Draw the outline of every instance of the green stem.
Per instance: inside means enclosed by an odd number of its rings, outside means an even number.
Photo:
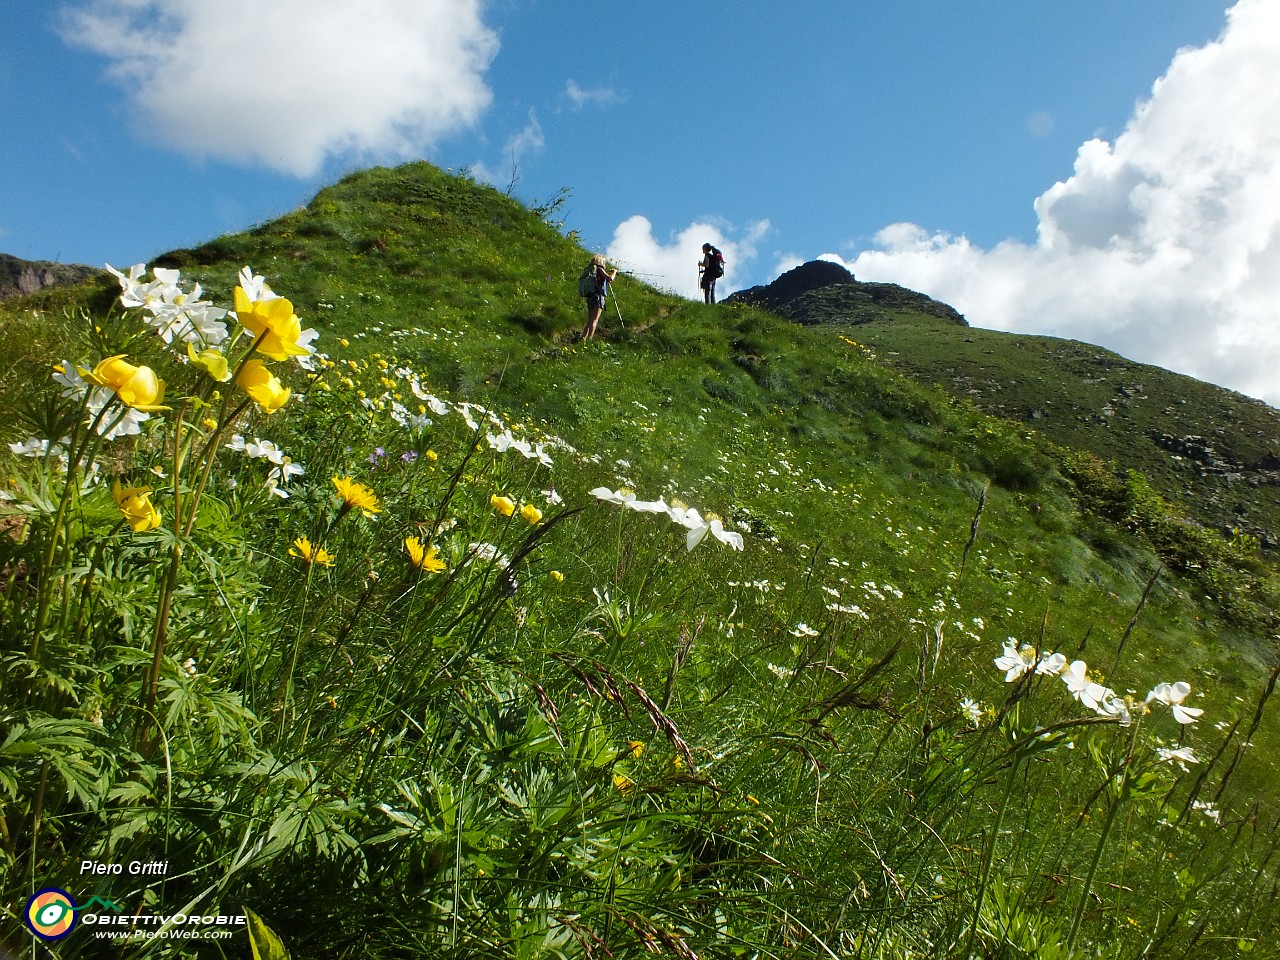
[[[1090,865],[1067,939],[1067,949],[1069,953],[1074,946],[1076,938],[1091,891],[1092,885],[1116,814],[1122,804],[1122,800],[1116,798],[1109,806],[1099,839]]]
[[[972,916],[967,943],[964,952],[965,956],[972,956],[974,942],[976,938],[980,921],[980,914],[994,861],[995,851],[1006,811],[1016,783],[1021,758],[1016,753],[1011,762],[1004,791],[997,813],[996,819],[984,857],[983,868]]]

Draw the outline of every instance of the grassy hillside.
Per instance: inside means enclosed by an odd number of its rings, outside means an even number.
[[[1096,957],[1268,955],[1276,914],[1274,769],[1280,726],[1266,706],[1275,677],[1275,575],[1252,545],[1191,527],[1139,477],[1047,446],[1035,435],[899,374],[852,329],[796,325],[759,309],[686,303],[622,277],[601,338],[582,344],[575,279],[588,254],[545,221],[497,192],[422,164],[353,174],[280,221],[157,259],[224,307],[248,264],[319,334],[309,371],[248,333],[186,349],[147,332],[150,308],[121,309],[115,280],[0,307],[9,442],[0,687],[0,857],[4,863],[5,945],[26,950],[23,904],[44,885],[111,899],[148,915],[255,913],[251,934],[263,956],[278,937],[296,956],[595,957]],[[56,956],[245,955],[244,934],[189,945],[153,938],[105,948],[84,925],[56,943]],[[164,879],[81,876],[84,862],[168,862]],[[161,405],[130,435],[107,441],[96,429],[151,398]],[[147,376],[98,362],[121,353],[166,381],[158,401]],[[74,384],[73,365],[97,372],[105,394]]]
[[[1280,412],[1251,398],[1152,366],[1136,363],[1093,345],[1056,338],[1012,334],[957,325],[941,304],[893,303],[893,285],[852,283],[835,274],[819,289],[799,291],[758,288],[755,297],[772,297],[780,313],[798,322],[828,324],[867,344],[887,363],[993,415],[1026,424],[1048,440],[1068,449],[1086,450],[1125,469],[1139,469],[1163,495],[1174,500],[1187,515],[1229,535],[1233,528],[1257,539],[1269,552],[1280,548]]]

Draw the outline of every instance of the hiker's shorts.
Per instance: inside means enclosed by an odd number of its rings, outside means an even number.
[[[587,303],[588,310],[603,310],[605,305],[605,295],[601,294],[592,294],[585,298]]]

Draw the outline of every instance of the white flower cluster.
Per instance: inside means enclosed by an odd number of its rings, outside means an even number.
[[[1191,689],[1187,682],[1160,683],[1150,691],[1143,702],[1118,696],[1112,689],[1090,680],[1086,663],[1078,659],[1068,664],[1062,653],[1040,654],[1030,645],[1019,648],[1016,640],[1009,638],[1004,645],[1002,655],[994,660],[996,667],[1005,671],[1005,682],[1012,682],[1034,669],[1035,674],[1060,677],[1074,698],[1100,715],[1113,717],[1123,724],[1131,723],[1134,712],[1145,714],[1153,703],[1161,703],[1169,707],[1175,721],[1182,725],[1196,723],[1203,710],[1182,705]]]
[[[179,283],[180,270],[157,267],[152,270],[152,281],[142,282],[147,265],[141,263],[131,266],[127,275],[106,264],[106,268],[117,277],[122,289],[120,301],[125,308],[142,308],[150,314],[148,322],[168,345],[175,341],[216,347],[229,337],[228,328],[222,321],[229,313],[226,309],[215,307],[211,302],[200,300],[201,287],[195,283],[189,293],[182,290]]]
[[[669,505],[661,498],[655,501],[640,501],[635,493],[625,488],[615,491],[602,486],[589,491],[592,496],[637,512],[646,513],[665,513],[673,522],[687,530],[686,547],[690,552],[709,534],[716,540],[739,551],[745,549],[741,534],[725,530],[721,519],[713,514],[705,520],[696,509],[677,504]]]

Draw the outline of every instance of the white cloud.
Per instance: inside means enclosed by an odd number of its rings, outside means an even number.
[[[587,105],[608,106],[621,102],[621,96],[612,88],[601,86],[589,88],[584,88],[573,79],[569,79],[566,84],[565,95],[575,109],[580,109]]]
[[[930,233],[912,224],[895,224],[877,234],[876,247],[845,263],[862,279],[898,282],[955,305],[974,325],[1076,338],[1103,345],[1132,358],[1190,374],[1280,404],[1280,123],[1280,84],[1275,83],[1275,66],[1280,60],[1280,5],[1271,0],[1238,0],[1219,39],[1203,47],[1181,49],[1114,143],[1091,139],[1079,148],[1072,177],[1047,189],[1033,204],[1039,220],[1037,243],[1006,241],[988,250],[973,246],[966,238]]]
[[[755,258],[757,244],[769,231],[769,220],[753,222],[734,238],[710,222],[696,222],[671,235],[666,244],[654,237],[652,223],[644,216],[636,215],[619,224],[605,252],[611,261],[618,263],[624,270],[638,274],[653,285],[693,299],[701,299],[703,294],[699,286],[698,264],[702,261],[702,243],[710,243],[722,252],[726,261],[724,277],[717,281],[717,300],[735,289],[734,276],[744,276],[746,265]]]
[[[415,156],[445,134],[474,122],[492,98],[482,76],[499,48],[497,37],[481,20],[482,0],[266,0],[84,0],[66,12],[63,37],[109,58],[109,74],[127,93],[131,121],[143,135],[192,155],[264,166],[300,176],[314,175],[327,158],[403,159]]]

